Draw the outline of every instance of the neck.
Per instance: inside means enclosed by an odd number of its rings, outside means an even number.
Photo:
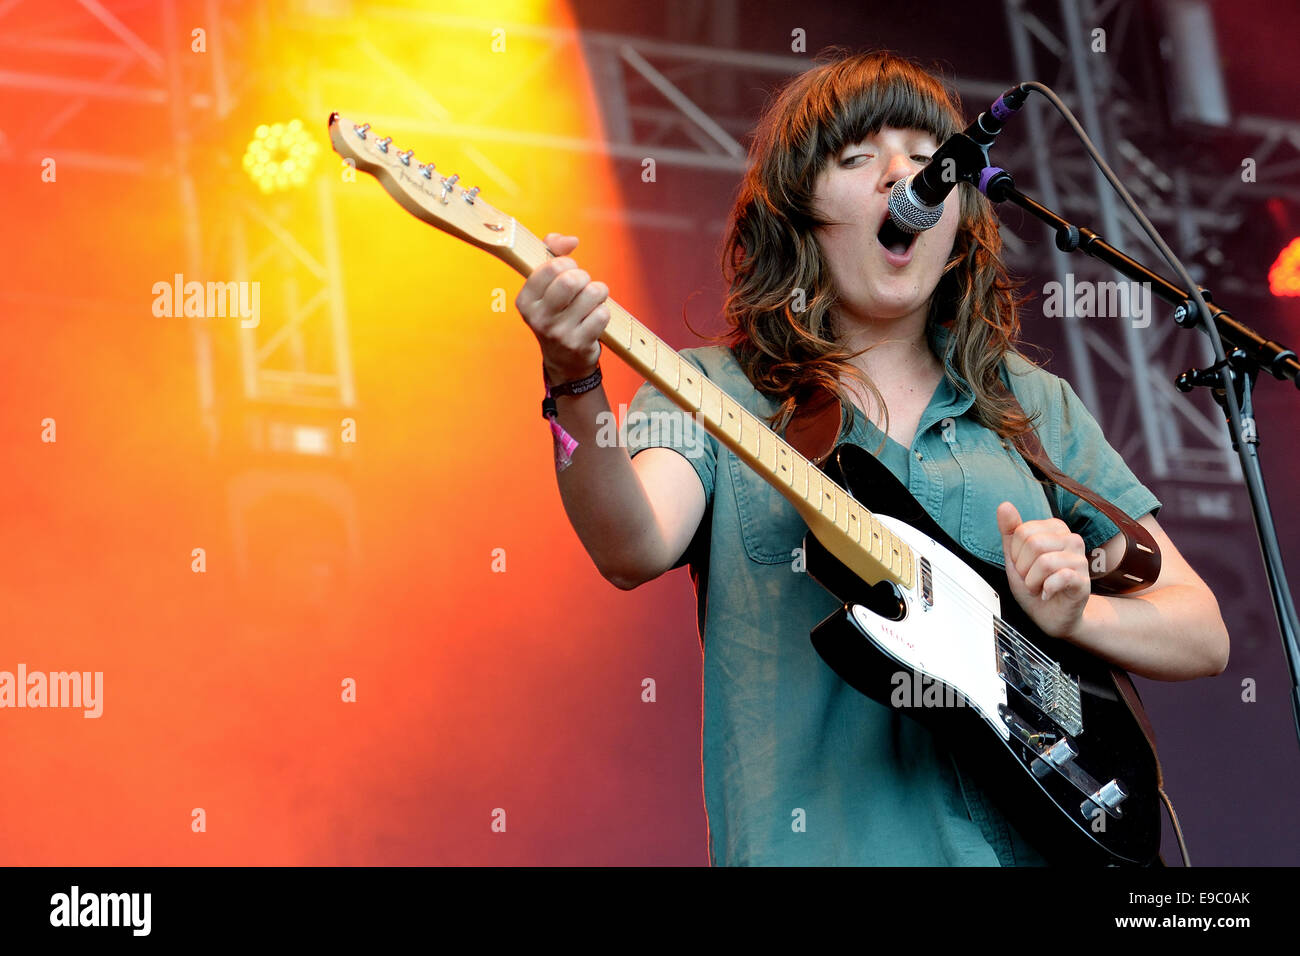
[[[908,377],[932,371],[939,367],[938,360],[931,350],[926,333],[926,314],[922,312],[891,320],[863,320],[841,316],[837,319],[840,342],[851,351],[867,350],[850,361],[874,381],[881,378]]]

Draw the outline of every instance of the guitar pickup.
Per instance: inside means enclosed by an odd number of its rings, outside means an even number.
[[[929,561],[923,555],[920,559],[921,596],[926,609],[932,606],[934,600],[933,589],[932,570]]]

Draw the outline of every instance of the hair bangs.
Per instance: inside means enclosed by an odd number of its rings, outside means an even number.
[[[918,129],[930,134],[940,143],[960,130],[961,122],[959,108],[950,92],[934,79],[890,59],[880,61],[846,61],[832,67],[824,78],[825,96],[814,96],[810,104],[818,114],[810,118],[818,136],[814,171],[818,172],[827,158],[887,127],[902,129]]]

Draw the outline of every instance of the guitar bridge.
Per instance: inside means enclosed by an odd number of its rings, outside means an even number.
[[[1004,681],[1058,725],[1067,735],[1078,736],[1083,730],[1081,715],[1081,699],[1078,681],[1062,671],[1059,664],[1044,655],[1009,627],[998,636],[998,674]]]

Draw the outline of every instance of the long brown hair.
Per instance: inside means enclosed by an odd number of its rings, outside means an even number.
[[[761,116],[750,149],[750,163],[733,207],[722,252],[723,272],[729,288],[724,304],[729,343],[744,372],[757,389],[779,404],[768,423],[781,432],[799,403],[821,386],[837,396],[846,422],[855,410],[840,376],[853,375],[884,414],[881,431],[887,431],[888,414],[878,388],[849,360],[867,350],[849,352],[837,339],[831,312],[837,297],[813,231],[821,222],[812,209],[814,182],[830,158],[886,126],[927,131],[940,142],[962,129],[959,98],[938,78],[914,62],[886,52],[851,54],[833,47],[817,58],[828,61],[797,76],[781,89]],[[1000,258],[1001,240],[990,202],[971,184],[960,183],[960,224],[952,252],[931,300],[926,335],[955,387],[973,392],[976,420],[1006,438],[1028,431],[1032,424],[1001,394],[998,367],[1006,353],[1020,354],[1016,288]],[[947,354],[938,354],[937,326],[948,327]]]

